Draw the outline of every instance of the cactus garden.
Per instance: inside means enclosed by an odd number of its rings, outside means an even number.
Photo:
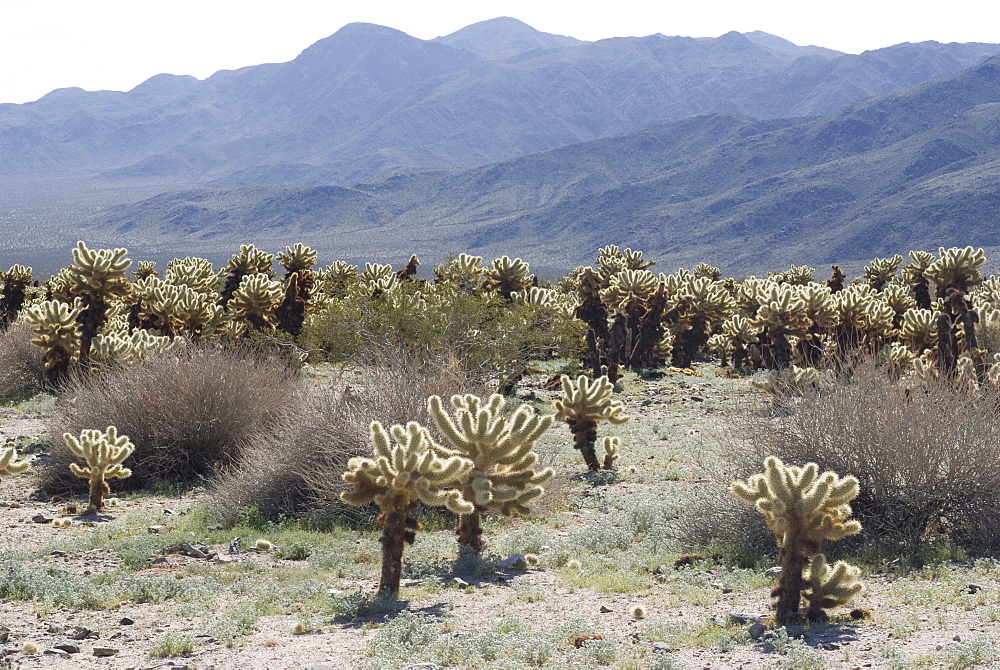
[[[13,264],[0,286],[0,521],[5,529],[0,554],[0,662],[19,667],[186,667],[481,668],[813,668],[998,667],[1000,647],[1000,283],[981,248],[946,248],[878,259],[855,271],[794,266],[759,277],[731,277],[709,264],[663,270],[639,251],[609,246],[596,251],[594,263],[554,278],[532,275],[530,259],[456,254],[439,261],[401,257],[396,265],[325,259],[301,243],[273,253],[245,244],[220,268],[201,258],[174,259],[163,268],[121,249],[92,249],[81,241],[51,278]]]

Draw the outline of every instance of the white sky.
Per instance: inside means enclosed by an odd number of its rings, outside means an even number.
[[[616,0],[604,2],[531,0],[239,0],[0,0],[0,103],[33,101],[55,88],[75,86],[90,90],[128,90],[157,73],[190,74],[203,79],[218,70],[292,59],[306,47],[351,22],[361,21],[393,27],[424,40],[443,35],[475,22],[501,16],[515,17],[542,31],[590,40],[619,36],[666,35],[717,36],[731,30],[768,32],[801,44],[814,44],[853,53],[907,41],[1000,42],[1000,3],[996,0],[955,0],[931,5],[899,0],[699,0]]]

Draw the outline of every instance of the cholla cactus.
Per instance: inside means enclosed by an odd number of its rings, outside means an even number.
[[[446,262],[434,269],[438,282],[445,282],[454,284],[466,291],[475,291],[479,289],[488,271],[482,267],[482,257],[460,253],[457,257],[449,258]]]
[[[601,292],[602,301],[613,308],[620,308],[630,294],[642,299],[648,298],[657,288],[657,276],[647,270],[631,270],[626,268],[613,275],[609,282],[608,288]]]
[[[36,336],[31,342],[44,350],[43,359],[45,370],[45,380],[51,386],[56,387],[68,372],[70,366],[76,359],[80,341],[80,327],[78,320],[82,307],[78,298],[72,306],[56,300],[43,302],[28,309],[25,315],[25,321],[32,329]]]
[[[814,368],[801,368],[795,365],[791,365],[781,370],[772,370],[761,378],[751,379],[751,385],[756,388],[778,398],[783,398],[791,396],[800,396],[808,391],[818,389],[823,378],[819,371]]]
[[[221,298],[218,294],[220,280],[211,263],[205,259],[194,257],[186,257],[182,259],[174,259],[168,263],[164,281],[168,284],[180,286],[186,286],[198,293],[217,301]]]
[[[814,585],[803,580],[803,570],[809,562],[821,555],[822,543],[827,540],[836,540],[861,532],[861,523],[849,519],[852,513],[849,503],[859,494],[858,480],[852,476],[842,477],[830,471],[820,474],[817,464],[810,463],[803,467],[785,466],[777,457],[771,456],[765,460],[765,473],[753,475],[746,481],[735,481],[730,489],[737,498],[754,505],[764,517],[777,542],[781,572],[778,585],[773,594],[777,597],[776,610],[777,624],[783,625],[797,621],[802,590]],[[826,597],[841,588],[852,590],[856,574],[849,569],[831,573],[818,569],[815,575],[816,606],[823,607]],[[819,618],[821,610],[808,612],[812,618]]]
[[[721,277],[722,273],[721,269],[707,264],[701,261],[694,269],[691,273],[697,278],[707,278],[713,281],[718,281]]]
[[[985,263],[985,253],[982,248],[976,249],[970,246],[963,249],[955,248],[946,249],[942,247],[939,250],[939,259],[929,265],[924,272],[925,276],[937,284],[936,297],[942,298],[946,296],[948,289],[956,289],[963,293],[968,293],[969,289],[982,281],[979,271]]]
[[[474,466],[471,460],[457,456],[441,457],[442,446],[435,445],[426,429],[413,421],[405,425],[393,425],[390,430],[394,445],[390,441],[390,436],[379,422],[372,422],[370,434],[374,449],[374,458],[355,457],[350,460],[343,478],[354,489],[340,494],[345,503],[358,506],[374,503],[382,510],[376,521],[383,525],[382,543],[382,568],[378,592],[392,598],[398,597],[404,545],[413,543],[419,524],[411,515],[422,503],[433,506],[444,506],[456,514],[471,514],[475,509],[473,503],[466,500],[455,486]]]
[[[781,284],[798,285],[806,285],[815,282],[814,274],[815,270],[807,266],[796,266],[792,265],[788,270],[776,273],[768,273],[772,280]]]
[[[581,452],[590,471],[597,471],[601,466],[595,452],[595,447],[599,422],[607,421],[615,425],[621,425],[628,421],[630,417],[624,414],[624,408],[620,402],[612,400],[613,385],[607,377],[601,377],[592,381],[582,374],[574,381],[564,374],[561,379],[564,396],[554,402],[556,413],[556,419],[566,421],[574,437],[574,447]]]
[[[876,291],[881,292],[886,285],[895,274],[903,260],[901,255],[897,255],[890,258],[875,258],[864,270],[864,280]]]
[[[621,250],[615,245],[609,245],[599,250],[597,262],[599,267],[599,272],[604,287],[610,286],[610,280],[614,275],[623,270],[645,270],[655,265],[654,261],[644,259],[641,251],[634,251],[629,248]]]
[[[315,265],[318,256],[318,252],[300,243],[296,243],[293,248],[286,246],[285,251],[277,254],[278,263],[286,270],[286,277],[294,273],[309,270]]]
[[[734,311],[736,307],[735,301],[723,285],[704,277],[697,278],[687,273],[679,286],[673,291],[674,305],[678,313],[673,331],[675,336],[675,346],[673,351],[672,364],[676,367],[686,368],[691,366],[696,356],[705,346],[712,332],[719,328]]]
[[[21,474],[30,468],[30,461],[24,460],[19,460],[16,447],[13,443],[9,443],[0,449],[0,475]]]
[[[137,265],[137,269],[132,273],[134,281],[137,282],[152,276],[158,276],[159,272],[155,268],[156,263],[152,261],[139,261]]]
[[[88,508],[85,514],[96,514],[104,507],[103,496],[110,493],[110,488],[107,483],[108,478],[128,478],[132,474],[131,470],[122,466],[123,461],[131,455],[135,448],[127,435],[118,436],[116,426],[109,426],[105,431],[95,430],[83,430],[78,438],[69,433],[64,433],[63,437],[72,453],[86,461],[87,465],[82,467],[72,462],[69,467],[74,475],[89,480],[90,487]]]
[[[758,343],[758,331],[748,317],[740,313],[735,313],[722,324],[722,334],[731,341],[733,364],[733,368],[744,368],[747,363],[751,363],[751,347]]]
[[[124,333],[112,333],[96,336],[93,341],[92,362],[99,364],[111,364],[115,363],[126,364],[136,361],[143,361],[156,357],[180,352],[186,345],[184,338],[177,336],[171,337],[154,335],[145,330],[137,329],[130,334]]]
[[[260,273],[245,276],[238,289],[233,293],[228,305],[229,310],[234,320],[247,322],[255,329],[260,330],[274,326],[277,321],[275,314],[275,308],[283,301],[284,293],[279,282],[269,279],[266,274]]]
[[[5,331],[17,317],[25,303],[27,288],[32,284],[37,285],[32,276],[32,268],[14,264],[9,270],[0,273],[0,278],[3,282],[2,290],[2,299],[0,299],[0,331]]]
[[[78,318],[81,325],[79,359],[84,369],[88,365],[91,342],[105,323],[108,309],[113,301],[128,296],[130,289],[125,273],[132,261],[126,257],[127,250],[122,248],[111,250],[90,250],[83,241],[79,241],[73,252],[74,263],[67,268],[67,291],[72,297],[81,299],[82,309]]]
[[[495,291],[505,298],[509,300],[512,292],[525,290],[531,284],[528,274],[530,265],[519,258],[510,259],[507,255],[494,260],[492,269],[488,269],[484,286],[487,290]]]
[[[579,303],[575,311],[576,318],[584,322],[594,333],[595,341],[605,342],[609,336],[608,323],[608,310],[601,296],[601,278],[592,268],[588,267],[583,269],[579,276],[579,281],[576,288],[579,299]]]
[[[911,309],[904,313],[898,335],[899,341],[907,346],[911,352],[917,355],[921,354],[926,350],[933,348],[937,340],[938,334],[938,315],[928,309]]]
[[[515,515],[526,516],[530,514],[530,503],[545,492],[541,485],[554,474],[550,467],[537,472],[533,467],[538,459],[533,446],[552,424],[553,417],[536,415],[528,406],[522,405],[510,416],[503,415],[505,401],[502,395],[494,394],[484,403],[478,396],[471,395],[454,395],[450,401],[455,410],[454,420],[443,408],[441,398],[435,395],[428,398],[428,409],[435,426],[453,448],[445,455],[467,457],[475,465],[457,482],[463,497],[476,506],[470,514],[461,514],[458,531],[459,544],[470,547],[477,553],[482,551],[481,511],[492,510],[507,516]]]
[[[811,621],[824,620],[826,616],[824,610],[848,604],[865,589],[857,579],[860,569],[843,561],[837,561],[832,567],[828,565],[824,554],[819,554],[811,559],[806,580],[807,588],[803,595],[809,605],[806,616]]]
[[[772,283],[760,298],[760,305],[753,323],[754,327],[764,332],[761,338],[761,349],[764,366],[773,369],[782,369],[788,366],[791,360],[791,345],[788,337],[802,337],[807,333],[812,324],[808,316],[805,301],[793,286],[782,284]]]
[[[925,272],[935,260],[933,254],[923,251],[911,251],[909,254],[911,262],[902,268],[902,278],[910,287],[918,307],[922,309],[930,309],[932,304],[929,289],[929,279]]]
[[[228,307],[229,301],[242,284],[244,277],[257,274],[263,274],[269,279],[275,275],[273,267],[274,255],[258,249],[253,245],[241,245],[239,253],[233,255],[230,259],[225,270],[226,280],[219,300],[223,307]]]

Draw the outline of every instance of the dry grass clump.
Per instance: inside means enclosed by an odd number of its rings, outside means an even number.
[[[327,517],[350,517],[359,515],[357,508],[350,508],[340,501],[339,493],[347,489],[342,477],[352,456],[371,455],[370,426],[375,419],[386,425],[416,421],[432,427],[427,411],[427,396],[434,394],[449,397],[455,393],[483,393],[451,358],[418,356],[404,348],[393,347],[382,351],[376,365],[348,366],[332,380],[313,385],[311,393],[294,406],[288,406],[279,421],[256,431],[240,451],[239,459],[213,479],[210,493],[212,510],[223,520],[233,520],[242,510],[253,508],[268,517],[311,513]]]
[[[971,553],[1000,550],[1000,470],[996,467],[1000,439],[1000,406],[996,392],[975,397],[946,383],[926,384],[910,388],[891,380],[885,370],[874,363],[856,367],[851,377],[824,391],[806,393],[798,402],[784,405],[777,417],[749,412],[739,421],[727,449],[731,469],[724,478],[730,480],[758,470],[765,457],[772,454],[791,464],[817,463],[822,471],[828,469],[858,477],[861,493],[852,505],[865,530],[860,539],[892,542],[913,550],[924,539],[946,536]]]
[[[41,390],[44,371],[43,351],[31,343],[33,334],[29,326],[21,322],[16,322],[8,329],[0,334],[0,400],[18,400],[30,397]]]
[[[296,371],[284,363],[244,348],[195,347],[179,356],[161,357],[123,367],[113,367],[68,381],[60,390],[60,397],[46,429],[51,441],[51,460],[43,476],[46,486],[58,489],[78,486],[67,465],[75,459],[61,436],[66,432],[77,434],[82,430],[116,425],[119,434],[128,435],[137,448],[127,463],[135,475],[125,483],[135,488],[163,481],[187,481],[208,475],[236,458],[238,447],[254,435],[273,426],[300,397],[303,390]]]

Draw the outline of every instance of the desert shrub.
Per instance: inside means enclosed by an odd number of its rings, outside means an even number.
[[[160,357],[122,367],[110,367],[96,373],[72,379],[63,387],[47,427],[51,448],[51,460],[43,475],[47,487],[60,489],[77,487],[80,481],[71,476],[68,466],[75,458],[63,441],[63,433],[79,434],[81,430],[114,426],[137,446],[126,464],[134,473],[131,479],[122,481],[122,488],[149,486],[161,481],[186,481],[206,476],[233,460],[247,438],[275,424],[302,393],[296,372],[287,365],[244,349],[193,348],[179,356]]]
[[[44,372],[43,350],[31,343],[33,335],[30,327],[22,322],[17,322],[0,335],[0,400],[19,400],[28,398],[41,390]]]
[[[354,294],[332,301],[307,319],[300,342],[308,351],[323,352],[323,357],[331,361],[359,360],[359,355],[368,352],[368,361],[375,361],[385,347],[407,347],[415,353],[425,352],[430,360],[445,354],[456,357],[468,373],[483,379],[517,379],[530,361],[558,356],[574,359],[579,358],[583,343],[583,324],[567,313],[553,312],[550,308],[532,304],[512,304],[495,294],[468,293],[452,287],[429,289],[416,284],[404,283],[392,294],[375,298]]]
[[[347,519],[370,514],[372,510],[353,508],[340,501],[339,494],[348,488],[341,478],[353,456],[371,456],[370,425],[375,419],[387,425],[417,421],[426,426],[432,425],[427,412],[427,396],[434,394],[445,396],[462,393],[482,393],[482,389],[469,380],[453,359],[413,354],[411,349],[392,347],[382,350],[378,364],[350,366],[332,380],[314,385],[309,393],[293,405],[286,406],[284,414],[273,424],[259,427],[240,449],[239,458],[213,478],[210,488],[210,505],[217,516],[227,521],[234,521],[240,510],[252,507],[266,516],[310,514]]]
[[[911,388],[892,381],[882,367],[869,363],[855,368],[852,375],[824,391],[808,392],[777,414],[746,412],[738,420],[725,447],[729,468],[720,481],[746,476],[758,469],[766,456],[775,455],[788,464],[818,463],[818,467],[856,476],[861,492],[851,505],[864,528],[860,540],[898,544],[911,551],[928,538],[946,536],[969,552],[992,551],[1000,547],[1000,471],[996,467],[1000,430],[1000,416],[996,394],[974,397],[946,383],[924,384]]]

